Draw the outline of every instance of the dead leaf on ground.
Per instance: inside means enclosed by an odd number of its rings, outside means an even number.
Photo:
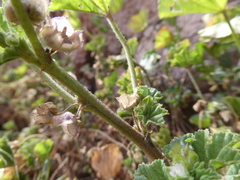
[[[109,144],[100,148],[96,148],[93,152],[93,154],[91,158],[91,165],[93,169],[97,172],[99,178],[102,178],[106,180],[114,179],[120,171],[122,162],[123,156],[118,146],[114,144]]]

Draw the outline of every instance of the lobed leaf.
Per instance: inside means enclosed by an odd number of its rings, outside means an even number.
[[[160,18],[165,18],[172,17],[180,15],[195,13],[216,13],[221,11],[224,10],[225,7],[227,3],[227,0],[210,0],[212,1],[206,0],[158,0],[159,7],[158,10],[158,14]]]
[[[141,101],[142,100],[148,96],[150,96],[151,97],[153,101],[152,103],[157,103],[162,97],[161,93],[159,91],[154,88],[149,87],[145,86],[140,86],[139,85],[138,90],[137,92],[140,97]]]
[[[163,161],[164,160],[155,160],[152,164],[148,165],[144,164],[140,164],[137,170],[135,171],[134,176],[134,180],[155,180],[160,178],[164,180],[168,180],[169,179],[167,173],[168,170],[166,166]]]
[[[141,100],[138,106],[134,108],[135,115],[143,124],[145,126],[149,125],[151,123],[158,125],[163,125],[165,122],[163,118],[163,116],[167,115],[168,114],[167,110],[163,109],[161,104],[155,104],[154,98],[152,98],[149,94],[148,96]],[[155,94],[155,92],[156,91],[151,91],[149,92]],[[159,97],[158,95],[156,96]],[[157,94],[159,93],[156,93]]]
[[[56,11],[57,10],[70,10],[86,12],[91,13],[97,14],[103,16],[105,16],[105,13],[107,13],[111,4],[111,0],[74,0],[70,1],[66,0],[52,0],[50,8],[50,10]]]

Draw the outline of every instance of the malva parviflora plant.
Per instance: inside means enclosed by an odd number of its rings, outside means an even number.
[[[4,5],[3,11],[7,21],[2,22],[10,32],[6,32],[2,27],[0,34],[0,46],[4,49],[0,61],[1,64],[17,59],[21,59],[28,63],[29,67],[36,71],[45,82],[72,106],[79,105],[77,115],[71,113],[67,110],[63,112],[59,112],[56,106],[52,103],[47,102],[38,106],[33,114],[36,123],[47,124],[53,127],[61,125],[64,131],[75,137],[79,131],[77,120],[78,115],[83,111],[89,111],[97,115],[117,130],[124,136],[139,147],[148,157],[153,162],[149,165],[141,164],[134,174],[134,178],[138,180],[167,179],[215,179],[240,178],[240,157],[239,146],[240,135],[231,133],[216,133],[211,135],[208,130],[201,130],[193,134],[187,134],[181,137],[173,139],[170,144],[161,149],[158,148],[153,144],[149,135],[151,132],[150,124],[165,125],[164,116],[168,114],[159,102],[162,97],[161,93],[155,89],[147,86],[138,86],[137,81],[134,63],[127,41],[120,31],[111,14],[111,0],[91,0],[87,1],[83,0],[70,1],[64,0],[52,0],[49,9],[49,0],[43,0],[33,1],[31,0],[8,0]],[[47,12],[50,10],[72,10],[93,13],[106,18],[111,28],[122,45],[128,65],[132,90],[132,94],[123,94],[118,98],[122,111],[131,111],[134,116],[134,126],[132,126],[105,105],[81,84],[66,72],[52,57],[52,53],[59,52],[68,53],[83,46],[82,30],[75,31],[65,16],[50,18]],[[0,165],[4,167],[15,164],[13,154],[9,149],[6,141],[2,140],[0,144],[2,149],[0,155],[6,159]],[[22,37],[14,31],[16,25],[19,25],[25,33],[26,38]],[[15,169],[16,177],[19,177],[17,167]],[[64,89],[66,88],[73,93],[71,94]],[[53,146],[49,140],[48,147]],[[168,2],[163,0],[158,3]],[[9,161],[13,163],[4,163]]]

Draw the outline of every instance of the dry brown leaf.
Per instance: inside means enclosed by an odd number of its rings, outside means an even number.
[[[94,170],[98,173],[99,178],[102,178],[107,180],[112,179],[114,179],[119,172],[120,171],[122,162],[123,156],[118,146],[114,144],[109,144],[100,148],[96,148],[93,152],[93,154],[91,158],[91,165]]]
[[[219,113],[219,114],[223,120],[223,121],[227,123],[228,122],[233,119],[233,116],[231,111],[227,110],[221,110]]]
[[[202,99],[198,100],[193,106],[193,109],[197,112],[199,112],[203,110],[207,104],[208,103],[204,100],[200,100]]]
[[[132,108],[138,104],[139,102],[139,95],[136,93],[132,93],[134,94],[123,94],[119,97],[116,97],[116,98],[118,101],[120,105],[120,106],[123,110],[127,110]]]

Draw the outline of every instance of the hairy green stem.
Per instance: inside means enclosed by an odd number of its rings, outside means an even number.
[[[58,94],[70,104],[75,104],[77,99],[68,92],[61,86],[55,81],[46,73],[42,71],[37,67],[31,64],[29,64],[31,68],[35,70],[39,75],[40,73],[40,77],[41,75],[44,81],[44,83],[45,83],[54,91]]]
[[[134,143],[143,150],[146,155],[152,160],[157,159],[165,159],[166,164],[169,165],[168,161],[166,160],[161,151],[155,146],[147,141],[143,135],[137,131],[104,104],[82,85],[72,77],[62,68],[55,62],[51,59],[50,55],[46,54],[40,43],[32,25],[26,12],[22,5],[20,0],[11,0],[15,10],[16,15],[19,19],[21,25],[28,37],[35,52],[37,57],[41,63],[41,65],[37,64],[38,67],[47,73],[52,77],[57,80],[78,96],[79,101],[88,107],[84,108],[96,114],[110,125],[112,126],[127,138]],[[27,62],[31,64],[31,57],[26,57],[28,58]],[[136,81],[135,83],[134,88],[136,85]]]
[[[187,68],[186,69],[186,70],[190,79],[194,86],[194,87],[196,90],[200,98],[204,100],[204,97],[196,81],[195,80],[195,79],[192,74],[190,70]]]
[[[229,18],[226,10],[223,10],[222,13],[231,30],[232,34],[232,37],[236,44],[239,52],[240,54],[240,43],[239,39],[236,34],[230,22],[230,19]]]
[[[124,50],[126,57],[128,63],[129,69],[133,91],[135,91],[135,90],[137,86],[137,82],[136,73],[135,73],[133,57],[132,57],[130,49],[127,43],[127,41],[119,29],[117,25],[113,19],[110,12],[107,14],[107,18],[108,22],[112,29],[115,34],[120,42]]]

